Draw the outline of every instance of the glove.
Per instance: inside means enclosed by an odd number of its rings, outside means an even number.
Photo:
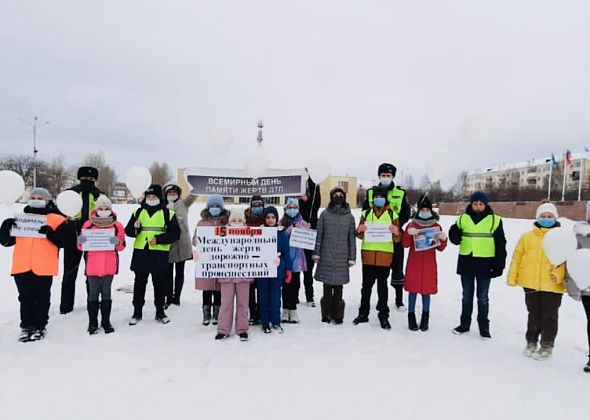
[[[502,275],[503,271],[503,269],[491,268],[490,271],[490,277],[493,278],[499,277]]]
[[[399,235],[400,231],[399,227],[394,225],[390,225],[389,227],[389,231],[394,235]]]
[[[314,255],[313,254],[312,259],[316,265],[317,264],[320,262],[320,257],[317,255]]]
[[[6,218],[2,224],[2,229],[6,229],[9,231],[14,227],[17,225],[15,219],[13,218]]]
[[[275,265],[278,266],[280,265],[281,259],[280,260],[281,253],[278,253],[274,259],[274,261],[273,259]]]
[[[292,271],[290,270],[286,270],[285,273],[285,277],[284,279],[286,284],[290,284],[290,283],[292,279]]]
[[[444,242],[445,241],[447,241],[448,237],[446,233],[441,231],[442,232],[437,233],[436,237],[440,240]]]
[[[357,228],[357,232],[359,233],[363,233],[367,230],[367,226],[363,224],[361,225]]]
[[[47,235],[49,233],[53,231],[51,227],[47,225],[44,225],[39,228],[38,232],[41,234]]]
[[[136,229],[140,229],[141,227],[141,225],[139,221],[140,220],[136,220],[134,224],[134,228]]]
[[[120,241],[118,237],[114,236],[110,238],[109,237],[109,242],[114,245],[116,246],[119,245]]]
[[[81,235],[79,235],[77,239],[77,243],[81,245],[87,242],[87,238],[85,236]]]
[[[585,236],[586,236],[590,235],[590,224],[581,222],[576,224],[575,223],[573,230],[576,235]]]
[[[353,260],[349,260],[348,262],[348,266],[351,267],[353,267],[356,263],[357,262]]]
[[[418,234],[418,229],[414,227],[411,227],[406,230],[406,231],[410,236],[414,236]]]

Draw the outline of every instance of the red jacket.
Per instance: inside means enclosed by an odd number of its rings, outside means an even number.
[[[438,247],[422,251],[415,251],[413,237],[407,233],[408,229],[413,228],[419,229],[424,228],[413,222],[406,227],[402,240],[403,246],[410,249],[406,267],[405,280],[404,288],[409,293],[432,294],[437,294],[437,273],[436,250],[443,251],[446,247],[448,241],[442,241]],[[442,227],[436,223],[430,227],[438,227],[442,232]]]
[[[119,263],[119,259],[118,252],[122,251],[125,247],[125,231],[120,222],[115,222],[114,227],[116,232],[115,234],[119,239],[119,243],[113,251],[93,251],[85,252],[85,276],[102,277],[108,275],[114,275],[118,273]],[[89,220],[84,223],[82,229],[100,229]],[[78,243],[78,249],[83,248]]]

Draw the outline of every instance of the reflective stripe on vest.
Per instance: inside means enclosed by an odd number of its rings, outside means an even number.
[[[494,233],[498,228],[501,221],[501,217],[496,215],[488,215],[476,225],[470,216],[464,214],[458,217],[456,224],[462,231],[462,238],[459,251],[459,255],[468,255],[472,254],[474,257],[487,258],[495,257],[495,248]]]
[[[388,190],[387,199],[391,209],[397,214],[399,214],[402,206],[403,200],[405,195],[405,191],[401,190],[396,185],[392,190]],[[368,192],[368,200],[371,206],[373,204],[373,189],[371,188]]]
[[[391,225],[393,221],[398,217],[394,214],[393,218],[388,210],[384,211],[384,213],[378,218],[375,214],[372,209],[371,210],[367,210],[362,213],[365,223],[373,223],[386,224]],[[394,252],[393,238],[391,242],[376,243],[378,242],[368,242],[363,239],[361,249],[368,251],[378,251],[390,253]]]
[[[166,232],[166,223],[163,209],[158,210],[150,217],[146,210],[140,209],[140,213],[137,220],[140,222],[141,230],[135,239],[134,245],[134,249],[145,249],[146,245],[153,238],[158,235]],[[155,245],[149,245],[149,250],[164,251],[170,251],[170,244],[157,244]],[[170,219],[174,215],[174,211],[170,211]]]
[[[88,213],[87,217],[88,219],[90,215],[95,209],[95,199],[93,194],[92,193],[88,193]],[[73,217],[70,218],[70,220],[80,220],[82,217],[82,210],[80,210],[80,212]],[[80,197],[84,200],[83,193],[84,192],[79,192]]]

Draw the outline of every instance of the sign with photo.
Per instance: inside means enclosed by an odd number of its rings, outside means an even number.
[[[440,228],[436,227],[429,228],[419,229],[417,234],[414,237],[414,245],[416,251],[422,251],[438,247],[440,245],[440,241],[437,237],[437,234],[441,232]]]

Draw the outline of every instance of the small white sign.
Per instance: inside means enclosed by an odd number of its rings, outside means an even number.
[[[364,240],[367,242],[378,243],[382,243],[393,242],[392,235],[389,229],[391,225],[390,224],[374,223],[364,223],[367,228],[364,234]]]
[[[85,237],[86,241],[82,245],[82,251],[112,251],[115,249],[115,245],[111,242],[111,238],[115,237],[115,229],[82,229],[81,235]]]
[[[16,225],[12,228],[10,232],[11,236],[16,237],[39,238],[46,238],[46,234],[41,234],[38,232],[40,227],[46,224],[46,215],[38,215],[34,214],[22,213],[23,214],[18,214],[14,217]]]
[[[296,248],[299,248],[309,250],[314,250],[316,242],[317,235],[317,231],[313,229],[299,228],[293,227],[291,230],[289,246]]]

